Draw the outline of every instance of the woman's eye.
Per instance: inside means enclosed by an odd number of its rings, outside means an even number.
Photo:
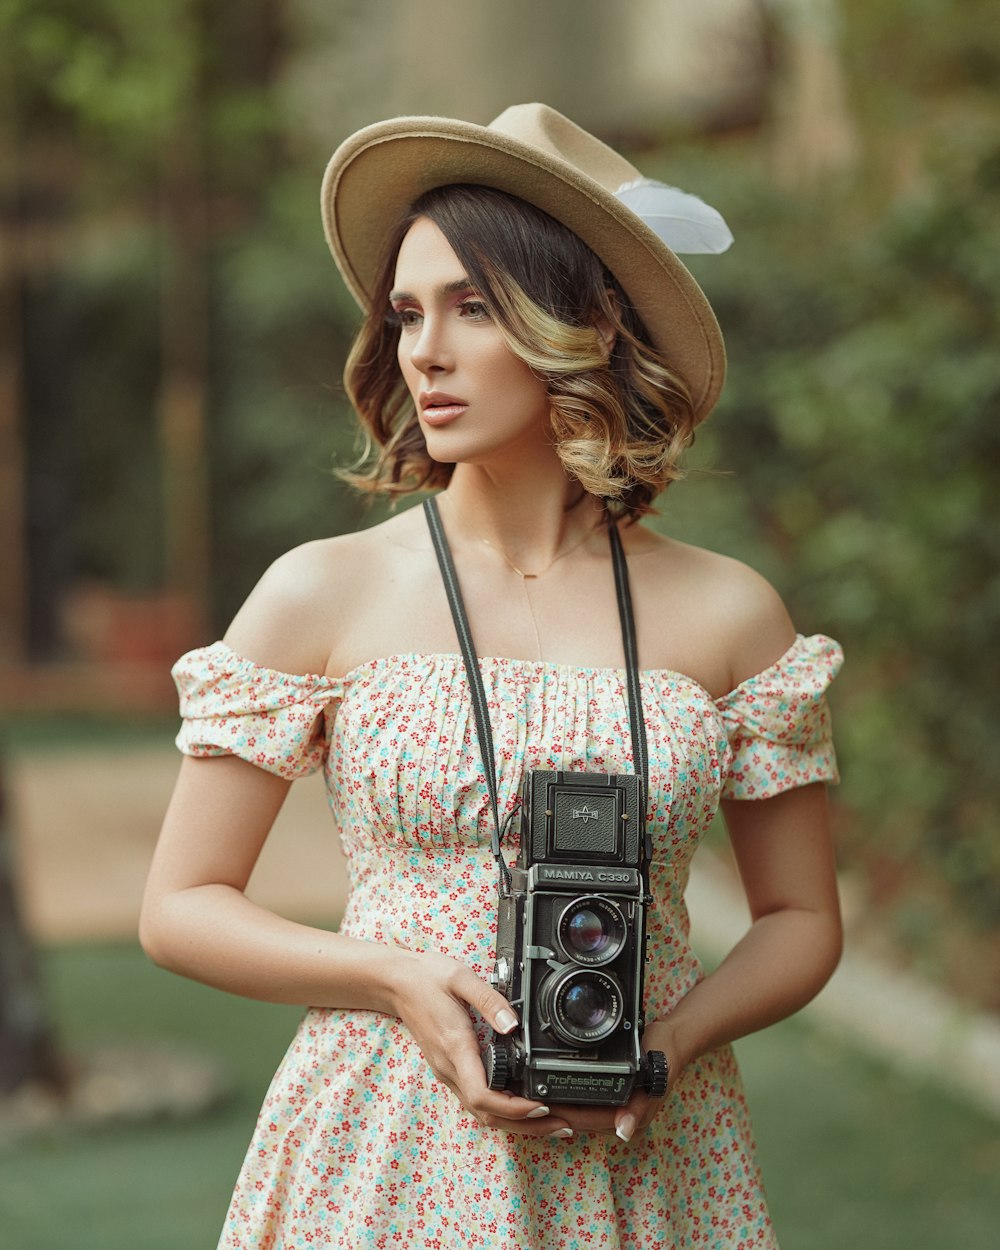
[[[471,319],[480,320],[486,320],[490,318],[489,310],[483,301],[479,300],[472,299],[463,301],[459,306],[463,315]]]
[[[418,313],[413,308],[404,308],[402,309],[392,309],[387,316],[387,319],[390,324],[402,327],[411,327],[417,325],[420,318]]]

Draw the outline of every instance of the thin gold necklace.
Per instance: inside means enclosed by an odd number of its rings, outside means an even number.
[[[556,563],[579,549],[598,531],[599,521],[575,543],[563,551],[558,552],[545,567],[534,573],[525,572],[512,561],[503,548],[487,539],[473,530],[472,534],[478,541],[501,556],[510,569],[519,577],[532,627],[536,651],[536,659],[541,661],[542,651],[535,613],[527,584],[529,580],[537,580],[550,570]],[[462,524],[462,519],[454,502],[449,496],[445,496],[458,521]],[[572,512],[586,497],[585,490],[579,498],[566,512]]]
[[[513,562],[502,548],[481,536],[476,535],[482,543],[499,554],[510,568],[524,581],[537,580],[551,569],[555,563],[573,553],[592,537],[597,528],[596,524],[591,530],[586,533],[580,540],[565,550],[557,553],[548,564],[537,572],[532,573],[524,571]]]
[[[536,580],[545,574],[559,561],[565,558],[583,546],[597,531],[601,522],[596,522],[579,540],[563,551],[558,551],[544,567],[536,572],[527,572],[516,565],[502,547],[479,534],[469,527],[473,536],[481,543],[500,555],[509,568],[523,580]],[[453,500],[445,492],[444,496],[460,524],[464,522]],[[575,502],[566,509],[567,514],[575,510],[587,496],[585,490]]]

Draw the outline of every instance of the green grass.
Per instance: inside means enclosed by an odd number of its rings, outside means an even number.
[[[175,1040],[224,1062],[234,1084],[234,1096],[224,1109],[198,1121],[115,1129],[72,1136],[56,1134],[0,1155],[0,1241],[19,1250],[206,1250],[214,1244],[265,1087],[298,1020],[298,1011],[247,1002],[180,980],[151,967],[133,947],[73,948],[51,951],[45,958],[50,995],[67,1048],[78,1050],[105,1041]],[[993,1250],[1000,1218],[1000,1135],[994,1122],[947,1095],[907,1080],[792,1021],[740,1043],[740,1054],[759,1138],[761,1159],[776,1225],[784,1250],[841,1250],[856,1245],[868,1250]]]
[[[795,1021],[788,1021],[741,1042],[737,1048],[751,1104],[766,1188],[781,1245],[789,1250],[842,1250],[855,1245],[867,1250],[995,1250],[1000,1219],[1000,1131],[995,1120],[923,1081],[908,1078]]]
[[[5,752],[25,752],[56,749],[80,749],[145,747],[171,744],[177,732],[180,719],[175,715],[134,715],[79,713],[52,714],[27,712],[0,716],[0,748]]]
[[[223,1064],[234,1090],[225,1107],[205,1118],[184,1123],[167,1122],[69,1135],[60,1133],[0,1155],[0,1243],[18,1250],[205,1250],[214,1246],[266,1086],[302,1013],[295,1009],[248,1002],[177,978],[152,967],[136,947],[113,947],[59,949],[45,957],[49,991],[66,1050],[78,1052],[105,1042],[175,1041]]]

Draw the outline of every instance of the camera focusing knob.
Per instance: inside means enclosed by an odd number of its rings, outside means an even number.
[[[504,955],[497,960],[495,967],[489,975],[489,981],[492,986],[502,992],[509,988],[511,981],[511,968],[509,960]]]
[[[656,1050],[647,1052],[646,1057],[643,1085],[644,1091],[651,1097],[663,1097],[667,1092],[669,1077],[669,1067],[664,1052]]]
[[[483,1057],[488,1087],[492,1090],[499,1091],[506,1089],[512,1074],[509,1052],[505,1046],[490,1042],[486,1047]]]

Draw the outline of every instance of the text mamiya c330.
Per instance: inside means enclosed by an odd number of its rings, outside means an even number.
[[[511,868],[511,889],[500,898],[495,971],[491,980],[517,1009],[522,1024],[513,1035],[494,1034],[483,1055],[490,1089],[507,1089],[548,1102],[620,1105],[628,1100],[638,1082],[653,1097],[666,1093],[667,1065],[662,1051],[642,1052],[645,915],[649,897],[642,790],[637,776],[536,770],[526,777],[522,798],[522,837],[517,865]]]

